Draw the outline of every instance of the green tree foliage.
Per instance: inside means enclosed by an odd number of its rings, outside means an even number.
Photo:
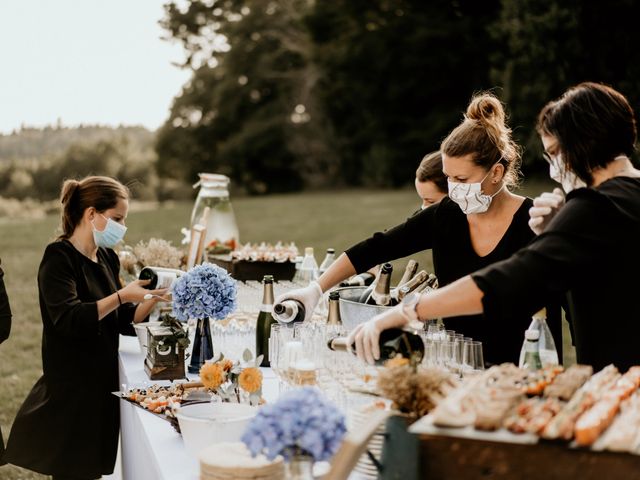
[[[439,141],[459,119],[472,92],[489,87],[488,45],[492,42],[486,27],[497,12],[499,2],[392,0],[337,0],[325,3],[300,0],[261,1],[241,0],[216,1],[192,0],[182,9],[170,2],[163,24],[171,36],[183,44],[186,54],[185,66],[194,70],[193,78],[176,98],[171,116],[158,135],[159,173],[193,179],[199,171],[215,171],[228,174],[253,193],[342,184],[400,185],[409,182],[422,155],[438,147]]]
[[[495,39],[503,48],[492,51],[493,70],[492,75],[493,82],[503,86],[503,98],[510,106],[513,124],[519,127],[516,132],[521,143],[526,147],[525,162],[543,164],[538,159],[542,150],[534,128],[537,114],[548,101],[562,94],[565,89],[583,81],[603,82],[612,86],[627,96],[637,113],[640,105],[640,48],[640,31],[637,26],[640,15],[640,3],[632,0],[614,0],[607,2],[582,2],[578,0],[502,0],[500,18],[491,28]]]
[[[182,43],[187,53],[185,66],[193,69],[193,77],[175,100],[169,119],[158,134],[157,148],[160,174],[193,180],[200,171],[212,171],[228,174],[253,194],[300,189],[303,185],[321,185],[327,181],[326,164],[335,163],[330,131],[313,93],[320,74],[312,62],[313,42],[303,21],[310,7],[306,0],[288,0],[270,3],[260,0],[194,1],[181,10],[174,2],[167,5],[167,14],[163,24],[173,37]]]
[[[176,186],[166,185],[158,179],[155,167],[156,155],[152,148],[152,134],[146,130],[134,128],[132,135],[128,135],[125,128],[111,129],[104,126],[90,130],[94,134],[99,131],[99,135],[83,135],[86,131],[86,126],[76,129],[71,128],[57,129],[29,129],[18,132],[0,139],[0,196],[9,198],[47,200],[55,199],[59,194],[63,180],[67,178],[81,178],[87,175],[106,175],[114,177],[130,186],[136,198],[149,200],[156,199],[158,192],[163,192],[163,198],[175,196],[175,192],[181,190]],[[52,145],[67,145],[63,153],[50,155],[46,151],[46,147]],[[91,142],[97,136],[105,139]],[[20,157],[29,154],[28,158]],[[81,142],[75,143],[79,137]]]
[[[436,149],[446,133],[461,120],[461,115],[473,93],[490,87],[488,53],[494,49],[487,27],[497,15],[499,2],[491,1],[349,0],[334,0],[330,2],[318,2],[310,24],[318,45],[318,62],[326,73],[323,78],[321,95],[340,140],[343,172],[351,183],[398,186],[411,181],[418,163],[425,154]]]

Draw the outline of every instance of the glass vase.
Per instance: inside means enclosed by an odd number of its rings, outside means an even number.
[[[303,454],[295,454],[286,465],[286,480],[314,480],[313,469],[314,462],[311,456]]]
[[[190,363],[188,369],[190,373],[198,374],[203,364],[214,356],[213,344],[210,327],[210,322],[208,318],[200,318],[197,322]]]

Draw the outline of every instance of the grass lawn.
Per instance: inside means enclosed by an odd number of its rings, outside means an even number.
[[[262,198],[242,198],[232,199],[241,234],[241,242],[258,242],[295,241],[300,250],[307,246],[314,246],[317,261],[321,263],[326,248],[333,247],[339,252],[375,231],[397,224],[412,213],[418,206],[418,198],[413,190],[386,191],[350,190],[346,191],[271,196]],[[42,220],[16,221],[0,219],[0,256],[14,316],[11,338],[0,347],[0,424],[6,440],[15,413],[35,381],[41,374],[41,322],[39,312],[36,279],[37,270],[45,246],[54,238],[59,218],[52,216]],[[181,238],[180,228],[188,224],[192,203],[164,206],[152,211],[133,211],[128,218],[127,243],[132,244],[154,237],[167,239],[178,245]],[[38,479],[46,477],[10,466],[0,467],[0,479]],[[433,271],[429,252],[411,256],[420,262],[421,268]],[[524,187],[521,192],[532,197],[549,186],[537,183]],[[395,272],[403,270],[406,260],[402,259],[395,262]],[[571,348],[565,341],[565,352]],[[564,360],[572,361],[570,356]]]

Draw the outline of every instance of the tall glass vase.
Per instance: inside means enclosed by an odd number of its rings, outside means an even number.
[[[206,360],[213,358],[214,354],[210,326],[210,322],[208,318],[199,318],[197,324],[194,341],[192,350],[190,364],[187,371],[195,374],[199,373],[200,369]]]
[[[286,480],[314,480],[313,471],[313,466],[314,464],[313,459],[310,455],[300,454],[295,454],[286,465]]]

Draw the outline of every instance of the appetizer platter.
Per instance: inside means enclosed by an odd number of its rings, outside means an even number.
[[[211,400],[211,394],[207,392],[201,382],[184,382],[167,385],[161,385],[155,384],[149,385],[125,386],[123,391],[111,392],[117,397],[171,423],[175,430],[180,433],[178,422],[175,416],[176,410],[181,406],[196,403],[207,402]]]
[[[573,365],[565,370],[560,367],[550,367],[533,372],[519,369],[512,364],[495,366],[465,382],[442,401],[428,414],[410,427],[412,433],[519,444],[536,444],[542,442],[565,443],[569,449],[586,449],[601,451],[640,453],[640,367],[633,367],[623,374],[614,366],[610,365],[595,373],[589,365]]]

